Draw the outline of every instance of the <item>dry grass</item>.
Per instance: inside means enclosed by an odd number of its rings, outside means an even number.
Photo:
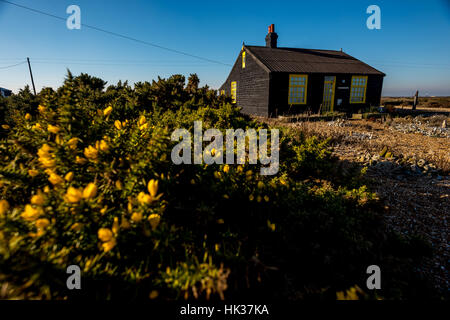
[[[419,103],[418,107],[426,109],[430,108],[434,109],[437,108],[446,109],[447,112],[450,107],[450,97],[419,97]],[[382,97],[381,102],[382,105],[405,106],[412,106],[413,102],[413,97]]]

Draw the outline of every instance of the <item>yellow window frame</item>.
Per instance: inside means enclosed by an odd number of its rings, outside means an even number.
[[[349,99],[349,103],[352,104],[365,103],[366,99],[368,76],[352,76],[351,83],[350,95]],[[362,95],[363,100],[361,101],[354,101],[353,98],[358,97],[358,98],[362,96],[358,95],[358,94],[354,95],[353,93],[355,89],[356,92],[361,92],[362,89],[363,91],[363,97]],[[360,80],[365,80],[363,81]]]
[[[288,101],[289,104],[294,105],[302,105],[307,103],[307,93],[308,79],[308,75],[304,74],[290,74],[289,77]],[[291,93],[299,90],[303,88],[304,96],[303,102],[292,102],[292,98],[299,98],[296,96],[291,96]],[[303,84],[299,84],[299,81],[295,81],[294,82],[295,78],[304,78]]]
[[[232,81],[234,82],[231,82],[231,93],[232,103],[236,103],[237,99],[237,85],[236,81]]]
[[[246,64],[246,53],[244,50],[242,53],[242,68],[245,68]]]

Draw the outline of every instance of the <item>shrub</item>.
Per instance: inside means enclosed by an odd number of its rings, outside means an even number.
[[[75,78],[69,73],[62,87],[57,90],[45,89],[35,98],[19,94],[10,100],[26,107],[10,109],[9,128],[4,130],[0,144],[0,186],[2,201],[0,208],[0,267],[2,279],[16,286],[18,292],[28,292],[30,297],[51,298],[78,297],[66,289],[66,267],[73,264],[80,265],[83,277],[83,298],[161,299],[192,298],[202,299],[247,296],[278,298],[336,297],[336,293],[357,285],[364,288],[366,267],[375,262],[395,270],[386,281],[393,285],[384,292],[387,298],[409,296],[401,281],[394,280],[413,277],[410,261],[419,257],[421,252],[408,251],[410,255],[397,257],[398,252],[409,246],[407,241],[400,246],[391,246],[400,239],[386,232],[379,216],[380,208],[376,197],[365,186],[347,185],[333,175],[334,164],[327,141],[301,137],[282,131],[280,145],[281,171],[275,176],[259,176],[257,165],[174,165],[169,158],[174,142],[170,141],[170,134],[176,128],[192,129],[193,121],[202,120],[205,128],[254,128],[258,131],[266,126],[250,119],[229,103],[229,98],[219,96],[207,87],[199,88],[197,79],[192,75],[186,88],[184,76],[177,76],[148,83],[138,83],[133,90],[126,83],[104,89],[105,81],[83,74]]]

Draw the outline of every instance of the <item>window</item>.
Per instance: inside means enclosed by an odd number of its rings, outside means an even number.
[[[246,52],[244,52],[246,51],[242,52],[242,68],[245,68],[246,60]]]
[[[366,96],[367,80],[367,76],[352,76],[351,86],[350,97],[350,103],[365,103]]]
[[[288,103],[291,104],[306,104],[307,90],[307,79],[308,81],[307,75],[290,75],[289,80],[289,94]]]
[[[231,93],[232,103],[236,103],[237,99],[237,92],[236,81],[232,81],[234,82],[231,82]]]

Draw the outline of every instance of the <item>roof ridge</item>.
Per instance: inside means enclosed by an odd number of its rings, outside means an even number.
[[[310,48],[306,48],[288,47],[280,47],[272,48],[264,46],[253,45],[249,45],[245,44],[244,47],[254,47],[272,49],[294,49],[307,50],[322,51],[326,51],[341,52],[347,54],[343,51],[330,49],[324,49]]]

